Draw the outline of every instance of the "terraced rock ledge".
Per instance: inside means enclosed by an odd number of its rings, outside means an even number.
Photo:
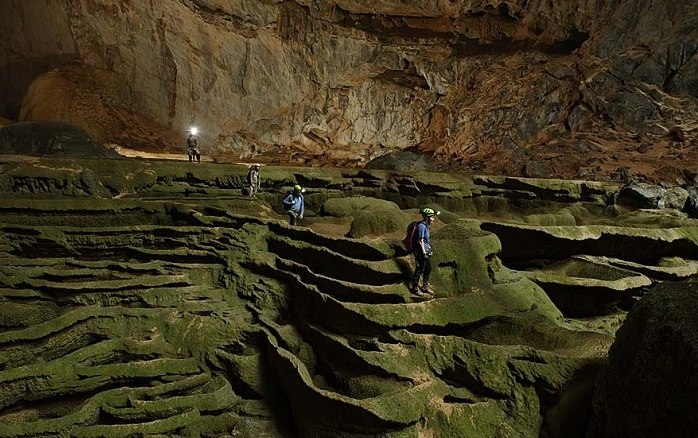
[[[246,166],[133,160],[46,159],[0,156],[0,437],[97,436],[386,437],[584,437],[591,420],[595,378],[606,365],[609,350],[628,310],[652,287],[695,282],[698,275],[698,221],[677,213],[635,210],[612,205],[617,186],[590,182],[533,180],[439,174],[408,174],[375,170],[263,167],[261,192],[254,198],[244,194]],[[427,301],[411,295],[405,283],[414,263],[399,243],[405,228],[424,204],[443,211],[433,229],[435,298]],[[288,226],[279,199],[296,182],[307,188],[308,213],[299,227]]]

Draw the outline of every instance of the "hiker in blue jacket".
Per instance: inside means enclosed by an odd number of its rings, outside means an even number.
[[[305,206],[304,203],[304,198],[303,193],[306,191],[299,185],[295,185],[292,192],[287,195],[282,201],[284,208],[288,214],[291,225],[297,225],[299,220],[303,218]]]
[[[418,295],[433,295],[434,291],[431,288],[429,281],[432,268],[431,262],[432,250],[430,243],[430,228],[436,217],[440,212],[427,207],[421,210],[423,220],[417,224],[416,233],[416,243],[413,253],[415,258],[416,266],[410,287],[411,292]],[[420,287],[420,277],[422,281]]]

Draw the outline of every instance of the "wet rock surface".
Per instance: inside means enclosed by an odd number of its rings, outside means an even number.
[[[676,293],[696,278],[696,221],[683,215],[661,215],[642,210],[608,210],[620,186],[596,183],[354,169],[263,167],[261,189],[255,198],[243,195],[246,165],[130,160],[72,160],[3,156],[0,190],[0,297],[0,436],[127,436],[131,435],[297,437],[372,436],[495,436],[506,429],[508,436],[585,436],[591,420],[592,390],[626,312],[654,283]],[[424,204],[443,211],[432,231],[435,297],[429,301],[411,294],[406,283],[414,262],[399,244],[406,225]],[[307,213],[299,227],[288,226],[279,199],[296,182],[306,188]],[[637,250],[651,242],[653,251]]]

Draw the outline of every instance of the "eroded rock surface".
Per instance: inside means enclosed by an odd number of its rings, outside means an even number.
[[[660,284],[650,290],[642,301],[631,310],[626,321],[617,334],[617,339],[610,351],[608,368],[600,376],[599,389],[594,398],[594,423],[589,436],[614,437],[630,436],[643,437],[669,437],[694,435],[698,422],[694,414],[698,384],[696,379],[697,349],[698,337],[696,333],[698,309],[698,283],[686,282],[679,284]]]
[[[2,161],[5,178],[0,186],[0,298],[0,436],[133,436],[137,435],[294,437],[377,436],[498,436],[585,436],[590,421],[593,386],[624,313],[613,296],[582,320],[555,301],[561,285],[592,279],[597,293],[625,276],[668,285],[695,277],[695,264],[665,237],[682,234],[681,245],[695,244],[694,221],[651,223],[653,216],[635,216],[615,225],[630,243],[657,235],[665,253],[661,260],[635,259],[632,243],[612,252],[620,258],[604,258],[601,244],[540,243],[533,251],[538,261],[528,266],[511,262],[506,249],[513,244],[486,224],[537,224],[541,231],[562,237],[550,216],[567,215],[581,225],[568,225],[564,235],[593,236],[588,225],[616,219],[590,212],[604,212],[617,187],[594,183],[507,179],[439,174],[402,174],[374,170],[262,168],[262,188],[256,197],[243,196],[245,166],[113,160],[14,159]],[[436,298],[426,301],[410,294],[405,282],[414,262],[399,244],[405,226],[423,203],[443,210],[433,231]],[[287,187],[302,182],[309,206],[301,227],[288,226],[278,202]],[[365,215],[374,209],[388,212],[374,221],[403,221],[401,229],[372,225]],[[530,274],[542,266],[558,279],[555,292]],[[595,249],[596,257],[554,251],[558,247]],[[636,284],[624,293],[638,299],[647,288]],[[85,175],[105,192],[85,190]],[[353,231],[363,238],[345,237]]]
[[[119,157],[117,153],[106,148],[101,144],[95,141],[82,129],[69,124],[60,122],[44,121],[40,122],[25,122],[12,124],[4,127],[0,127],[0,153],[6,154],[33,155],[57,155],[63,157],[81,157],[85,158],[106,157],[114,158]]]
[[[698,169],[696,133],[698,118],[696,0],[662,3],[632,0],[568,2],[422,1],[225,1],[217,0],[121,2],[83,0],[38,2],[5,0],[0,7],[0,116],[16,120],[56,119],[76,123],[100,141],[148,151],[179,151],[188,125],[200,126],[202,153],[220,160],[254,160],[268,163],[357,166],[386,155],[410,150],[428,158],[417,166],[519,176],[625,180],[634,177],[680,184],[687,180],[686,169]]]

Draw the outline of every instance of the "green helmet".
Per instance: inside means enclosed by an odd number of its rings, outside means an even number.
[[[293,188],[294,193],[301,193],[302,191],[302,187],[300,185],[296,184]]]
[[[440,214],[440,211],[435,211],[434,209],[427,207],[426,207],[421,210],[421,213],[424,218],[426,218],[433,217]]]

